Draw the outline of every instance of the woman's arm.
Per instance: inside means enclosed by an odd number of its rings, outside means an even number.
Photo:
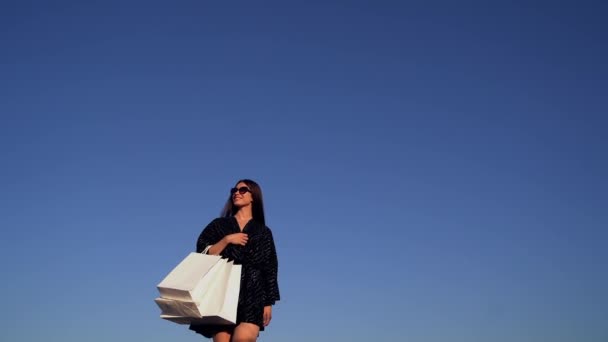
[[[225,236],[220,240],[209,248],[207,253],[213,255],[218,255],[230,244],[245,245],[248,240],[248,235],[243,233],[236,233],[230,234]]]
[[[216,243],[211,246],[208,250],[207,254],[214,255],[220,255],[223,250],[227,247],[228,243],[226,236]]]
[[[199,236],[197,240],[196,247],[196,252],[201,253],[209,246],[217,242],[222,237],[218,231],[218,219],[215,219],[209,223],[202,231]]]
[[[264,251],[266,255],[263,268],[264,278],[263,287],[264,285],[264,306],[269,306],[274,305],[276,301],[280,300],[280,295],[278,283],[278,259],[275,245],[272,233],[269,228]]]

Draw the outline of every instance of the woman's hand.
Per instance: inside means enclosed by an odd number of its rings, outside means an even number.
[[[229,244],[241,245],[243,246],[247,243],[248,239],[248,235],[244,233],[235,233],[233,234],[229,234],[224,237],[225,241]]]
[[[272,306],[265,306],[263,312],[263,322],[264,326],[268,326],[272,318]]]
[[[240,245],[244,246],[247,242],[248,238],[247,234],[241,233],[233,233],[235,234],[230,234],[223,237],[219,242],[215,244],[208,250],[208,254],[213,255],[221,255],[222,251],[230,244]]]

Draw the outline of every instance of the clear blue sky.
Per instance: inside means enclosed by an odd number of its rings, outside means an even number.
[[[608,232],[607,91],[608,87],[607,6],[599,2],[475,1],[340,1],[3,1],[0,6],[0,227],[1,292],[0,337],[1,341],[148,341],[200,341],[203,337],[158,317],[156,284],[191,250],[202,228],[217,215],[237,178],[257,179],[265,192],[267,222],[275,234],[282,299],[274,309],[274,320],[259,341],[374,341],[469,342],[608,341]]]

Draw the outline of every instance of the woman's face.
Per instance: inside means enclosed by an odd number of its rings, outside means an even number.
[[[245,182],[239,182],[232,190],[232,198],[233,204],[237,207],[243,207],[249,205],[253,202],[252,194],[250,189]]]

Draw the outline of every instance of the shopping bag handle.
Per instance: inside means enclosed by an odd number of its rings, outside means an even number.
[[[209,249],[213,246],[212,245],[208,245],[202,252],[202,254],[208,254]]]

